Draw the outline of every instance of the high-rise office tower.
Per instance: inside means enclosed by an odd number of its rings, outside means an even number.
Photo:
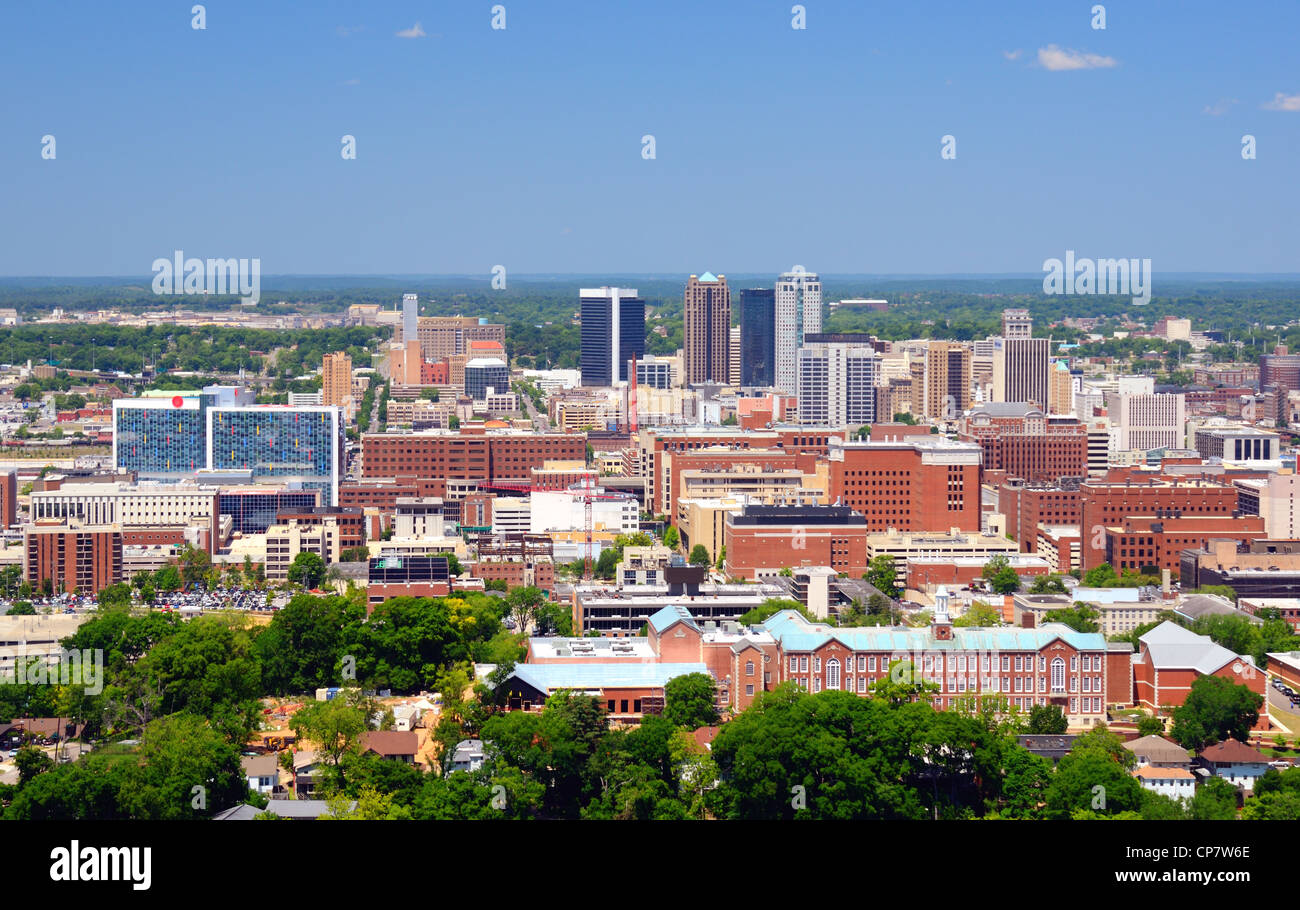
[[[402,304],[402,341],[418,338],[418,315],[419,307],[417,294],[404,294]]]
[[[821,283],[817,274],[804,271],[800,266],[792,271],[779,275],[775,290],[775,385],[781,391],[792,395],[796,392],[799,380],[796,352],[808,334],[816,334],[822,332]]]
[[[924,393],[924,413],[926,417],[955,420],[972,407],[973,352],[970,347],[960,342],[946,341],[929,341],[927,345]]]
[[[352,364],[350,356],[344,351],[325,354],[323,359],[322,378],[322,404],[344,408],[345,412],[350,413],[352,406]]]
[[[994,400],[1005,402],[1030,403],[1041,409],[1047,409],[1049,402],[1050,339],[1032,337],[1032,319],[1026,309],[1009,309],[1003,311],[1003,336],[1000,349],[995,349]]]
[[[731,311],[729,290],[724,276],[707,273],[689,277],[685,292],[684,336],[685,384],[706,383],[730,383],[730,345]]]
[[[759,288],[755,289],[742,289],[740,293],[741,349],[741,375],[740,384],[745,387],[772,387],[775,383],[775,290]]]
[[[811,334],[805,336],[805,344],[798,349],[799,382],[797,388],[800,424],[839,428],[862,426],[876,421],[877,386],[880,375],[880,358],[868,342],[869,336],[858,334]]]
[[[602,287],[580,289],[581,333],[581,381],[584,386],[609,386],[618,381],[628,381],[628,364],[634,357],[639,360],[645,354],[645,306],[636,289]]]
[[[729,353],[729,383],[734,386],[739,385],[741,377],[742,347],[741,327],[733,326],[730,330]]]

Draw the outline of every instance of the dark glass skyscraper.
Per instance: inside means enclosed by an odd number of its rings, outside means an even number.
[[[741,337],[741,385],[745,387],[770,387],[775,381],[775,292],[772,288],[741,289],[740,303]]]
[[[639,359],[645,355],[645,301],[638,297],[635,289],[603,287],[580,290],[581,320],[581,371],[583,386],[608,386],[619,380],[628,381],[628,362],[635,357]]]

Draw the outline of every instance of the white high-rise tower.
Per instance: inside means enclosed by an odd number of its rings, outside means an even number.
[[[792,270],[780,276],[775,286],[775,336],[774,340],[775,366],[775,384],[777,389],[788,394],[797,394],[799,382],[798,348],[803,344],[805,335],[822,333],[821,283],[817,274],[808,272],[801,266],[795,266]]]

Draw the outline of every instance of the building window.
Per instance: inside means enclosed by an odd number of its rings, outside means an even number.
[[[808,656],[802,656],[799,658],[800,664],[799,668],[800,672],[808,672]]]
[[[866,689],[866,683],[867,681],[865,677],[859,676],[857,682],[857,691],[860,693],[864,693]]]
[[[754,676],[754,663],[751,661],[746,661],[746,676]]]
[[[1062,658],[1058,657],[1052,661],[1051,679],[1052,691],[1056,692],[1065,690],[1065,663]]]
[[[798,670],[798,657],[791,655],[789,658],[789,671],[794,672]]]
[[[826,678],[827,688],[832,690],[841,689],[840,664],[838,659],[832,658],[827,663]]]
[[[747,684],[746,687],[746,693],[745,691],[746,696],[754,696],[754,688],[753,684]]]

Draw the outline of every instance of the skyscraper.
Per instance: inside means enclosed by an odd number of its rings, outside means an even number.
[[[416,339],[418,335],[418,294],[404,294],[402,305],[402,341]]]
[[[796,350],[802,345],[807,334],[816,334],[822,331],[821,285],[818,275],[797,268],[778,277],[775,292],[775,386],[781,391],[792,395],[796,392],[799,381]]]
[[[1026,309],[1009,309],[1003,311],[1003,336],[1000,349],[995,349],[994,400],[1004,402],[1031,403],[1041,409],[1047,409],[1049,402],[1048,374],[1050,363],[1050,339],[1032,337],[1032,319]]]
[[[645,354],[645,306],[636,289],[602,287],[580,289],[581,333],[581,372],[583,386],[609,386],[618,381],[628,381],[628,364],[634,357],[639,360]]]
[[[758,288],[740,290],[741,352],[741,385],[747,387],[769,387],[775,385],[775,291],[771,289]]]
[[[343,351],[324,355],[323,359],[322,378],[322,405],[342,407],[347,415],[352,411],[352,364],[350,356]]]
[[[725,276],[706,273],[700,276],[690,275],[685,292],[684,356],[685,385],[709,382],[727,384],[730,378],[730,339],[731,317],[730,295]]]
[[[924,413],[926,417],[955,420],[972,407],[972,349],[961,342],[947,341],[929,341],[927,345],[924,393]]]
[[[852,428],[876,421],[877,386],[880,375],[880,359],[869,343],[867,334],[811,334],[805,336],[805,343],[798,350],[799,380],[797,390],[800,423],[808,425]]]

